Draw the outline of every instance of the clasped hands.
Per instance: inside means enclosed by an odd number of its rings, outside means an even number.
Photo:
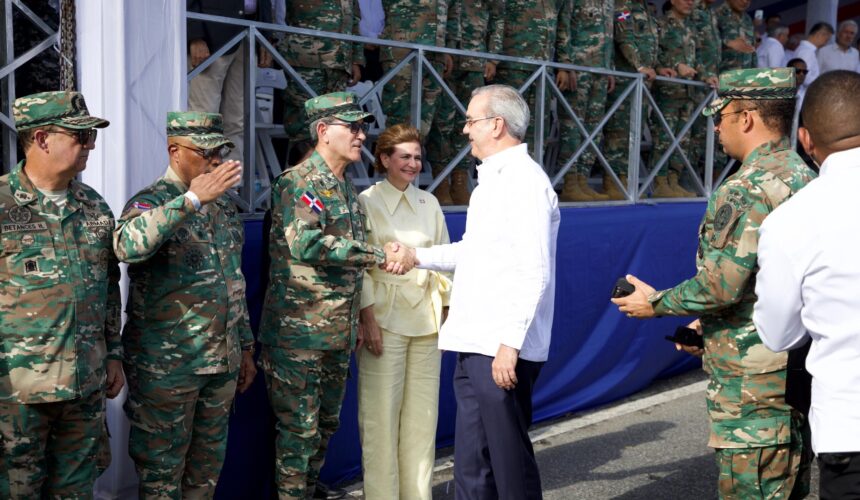
[[[398,242],[389,242],[384,245],[385,262],[379,267],[387,272],[398,275],[402,275],[407,273],[419,264],[414,249],[408,246]]]

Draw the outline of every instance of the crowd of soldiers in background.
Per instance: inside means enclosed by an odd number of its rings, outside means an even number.
[[[373,2],[358,2],[349,11],[347,2],[319,1],[286,4],[286,25],[335,32],[353,23],[354,33],[386,39],[644,74],[649,86],[672,134],[676,137],[710,89],[654,80],[660,76],[706,82],[712,86],[722,70],[756,67],[756,27],[748,11],[750,0],[689,0],[667,0],[660,15],[653,2],[642,0],[473,0],[440,0],[419,4],[413,0],[381,1],[384,18],[375,34],[372,21],[361,15],[373,11]],[[304,79],[319,93],[341,90],[357,78],[355,68],[374,71],[366,62],[377,54],[383,71],[391,70],[409,51],[384,46],[365,48],[358,44],[287,34],[277,47]],[[456,107],[433,78],[424,78],[420,127],[427,144],[426,156],[435,175],[441,173],[465,144]],[[521,87],[536,68],[527,64],[440,55],[433,62],[461,102],[467,102],[470,90],[486,83],[501,83]],[[603,74],[557,70],[554,80],[588,130],[593,130],[625,88],[624,82]],[[623,192],[597,160],[593,147],[587,147],[565,174],[560,201],[598,201],[627,199]],[[627,186],[630,99],[626,99],[594,140],[623,186]],[[410,67],[406,68],[385,86],[381,101],[388,125],[410,121]],[[680,185],[685,163],[677,151],[661,167],[654,181],[652,197],[683,198],[698,196]],[[462,160],[434,192],[442,205],[468,205],[471,160]],[[558,106],[557,165],[564,165],[584,142],[583,135],[562,106]],[[305,96],[295,85],[286,90],[284,120],[288,137],[295,142],[308,133],[298,110]],[[706,120],[700,119],[680,143],[689,164],[701,171],[704,161]],[[653,142],[647,168],[652,168],[672,144],[672,137],[654,116],[654,110],[644,109]],[[602,173],[603,192],[595,191],[588,183],[593,169]],[[534,90],[526,90],[529,103],[534,105]]]

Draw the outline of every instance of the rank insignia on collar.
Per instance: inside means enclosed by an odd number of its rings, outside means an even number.
[[[300,200],[318,214],[322,212],[325,208],[324,204],[316,197],[308,191],[307,191],[301,196]]]
[[[25,191],[16,191],[14,197],[20,202],[24,203],[32,201],[34,199],[34,195]]]

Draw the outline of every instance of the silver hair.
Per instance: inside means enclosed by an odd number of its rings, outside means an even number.
[[[847,26],[852,26],[856,29],[858,29],[858,25],[855,21],[848,19],[850,20],[845,20],[841,22],[838,26],[837,33],[842,31],[843,28]]]
[[[504,120],[510,135],[520,141],[524,141],[528,126],[530,116],[530,112],[527,104],[520,94],[511,86],[495,84],[477,88],[473,90],[472,97],[488,93],[487,108],[487,116],[499,116]]]
[[[333,123],[335,120],[335,118],[331,116],[326,116],[328,117],[323,117],[316,120],[309,125],[309,128],[311,143],[316,144],[318,141],[317,127],[319,123],[323,123],[327,125]]]
[[[779,25],[773,27],[768,30],[768,37],[775,38],[783,34],[788,35],[789,33],[789,28],[783,25]]]

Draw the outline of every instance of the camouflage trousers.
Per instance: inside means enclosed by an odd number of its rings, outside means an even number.
[[[688,158],[697,171],[701,177],[704,173],[705,158],[707,141],[706,135],[708,124],[706,117],[699,115],[696,120],[691,131],[690,148],[690,153]],[[721,172],[728,159],[720,146],[718,136],[714,133],[714,144],[713,167],[715,177]],[[696,89],[694,107],[698,105],[706,96],[708,93],[703,90]]]
[[[579,72],[577,76],[576,89],[572,91],[565,91],[563,94],[590,134],[606,113],[608,77],[592,73]],[[586,139],[572,118],[560,104],[558,110],[560,127],[559,162],[560,167],[569,160]],[[588,146],[573,165],[569,172],[589,176],[597,157],[592,147]],[[603,134],[602,130],[594,139],[594,143],[600,148]]]
[[[813,458],[808,421],[797,412],[792,412],[791,442],[772,446],[748,448],[716,448],[716,459],[719,471],[718,489],[721,500],[745,500],[754,498],[769,499],[803,499],[809,494],[810,486],[811,464]]]
[[[382,102],[386,117],[386,125],[390,126],[398,124],[412,124],[411,93],[411,66],[407,66],[396,75],[384,86],[382,94]],[[436,110],[436,102],[442,88],[432,76],[427,75],[425,70],[422,86],[422,95],[420,124],[419,131],[422,138],[426,137],[430,130]],[[383,63],[384,71],[388,72],[397,65],[392,61],[387,61]],[[442,71],[440,64],[433,65],[441,75]]]
[[[689,119],[695,107],[693,102],[686,91],[680,92],[661,92],[658,88],[655,98],[656,103],[672,133],[676,138]],[[654,143],[654,152],[652,156],[652,166],[656,164],[670,147],[673,140],[655,113],[652,117],[651,129],[653,133]],[[669,167],[675,172],[682,173],[685,169],[685,165],[677,149],[673,149],[673,153],[665,163],[660,167],[658,175],[663,176],[667,175]],[[695,165],[690,148],[690,131],[680,139],[679,147],[685,154],[691,165]]]
[[[329,440],[339,426],[339,417],[346,386],[346,379],[349,367],[350,350],[313,350],[291,349],[264,346],[260,358],[260,366],[265,373],[270,404],[276,416],[276,481],[279,497],[283,499],[299,499],[310,498],[314,491],[324,460]]]
[[[290,81],[284,92],[284,110],[283,121],[286,134],[291,142],[296,142],[310,139],[309,125],[307,121],[304,104],[310,97],[296,82]],[[344,91],[347,87],[350,76],[346,71],[340,70],[317,68],[293,67],[297,72],[318,95],[334,92]]]
[[[609,119],[603,130],[605,139],[604,154],[613,171],[619,175],[627,175],[628,171],[630,135],[630,124],[633,96],[629,95],[620,105],[616,111]],[[630,82],[622,79],[616,79],[615,89],[608,96],[606,105],[611,106],[622,94]],[[647,126],[646,116],[649,108],[644,104],[645,100],[643,96],[642,117],[643,127]]]
[[[426,141],[427,156],[434,170],[442,169],[464,148],[468,146],[468,139],[462,132],[466,120],[459,112],[454,103],[447,94],[443,93],[437,100],[437,109],[430,132]],[[447,83],[463,105],[467,108],[473,90],[484,85],[483,73],[475,71],[463,71],[459,70],[454,72]],[[468,154],[457,164],[456,169],[468,170],[473,164],[473,158]]]
[[[141,498],[209,498],[213,496],[225,456],[229,415],[236,389],[238,372],[201,375],[191,374],[160,374],[138,369],[134,365],[124,364],[129,392],[124,408],[131,425],[129,437],[129,454],[134,462],[140,480],[139,493]]]
[[[36,404],[0,403],[0,442],[2,449],[0,456],[0,498],[11,499],[67,498],[72,499],[92,498],[94,482],[98,476],[97,461],[102,447],[107,445],[105,422],[105,400],[103,391],[95,391],[82,398],[68,401]]]
[[[509,69],[502,67],[497,69],[496,75],[493,83],[498,84],[508,85],[518,90],[529,78],[533,72],[528,70]],[[537,94],[536,89],[538,83],[537,79],[522,95],[527,103],[530,110],[529,124],[524,142],[529,143],[529,151],[533,152],[534,148],[536,97]],[[550,100],[548,96],[545,103],[544,128],[544,144],[549,132],[549,118]]]

